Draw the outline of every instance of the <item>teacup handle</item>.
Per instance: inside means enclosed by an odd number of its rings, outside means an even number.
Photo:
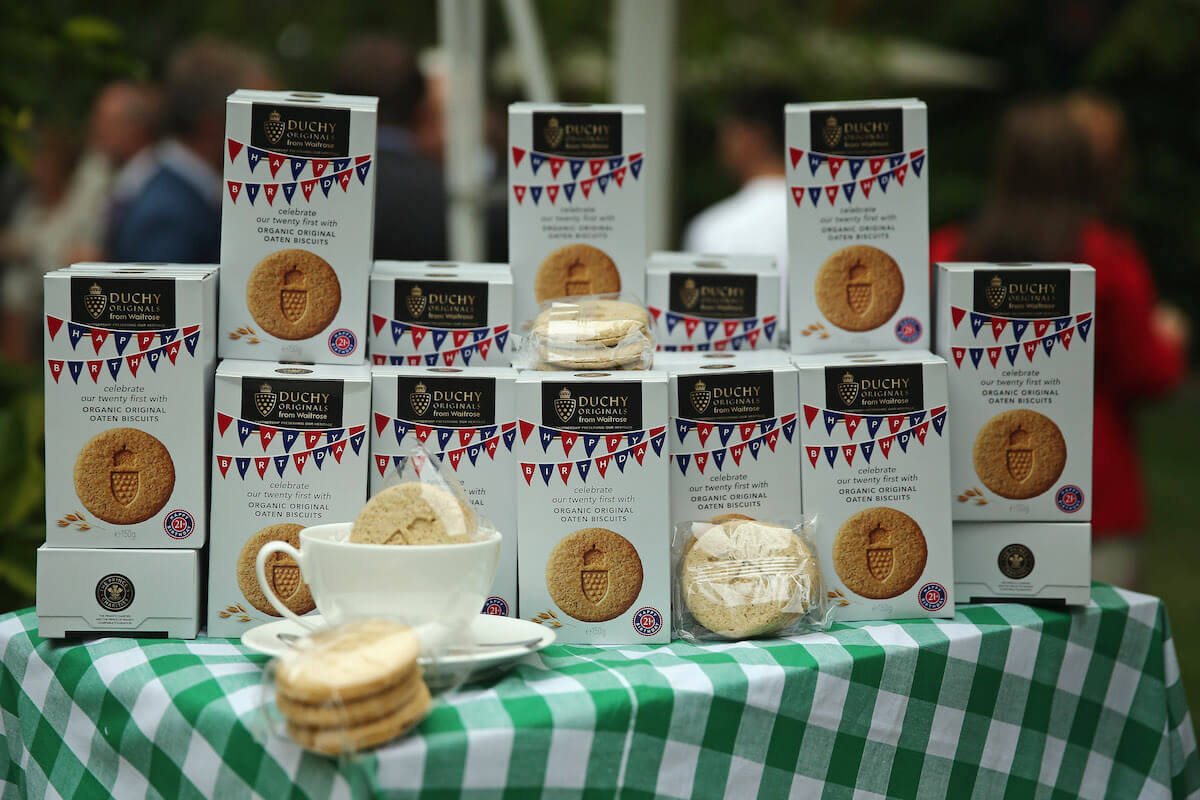
[[[261,547],[257,554],[256,561],[256,575],[261,588],[266,598],[273,608],[284,617],[310,631],[318,631],[320,627],[296,614],[279,600],[266,577],[265,567],[267,558],[272,554],[278,552],[290,556],[296,563],[301,571],[301,578],[304,578],[301,553],[287,542],[275,540],[268,542]]]

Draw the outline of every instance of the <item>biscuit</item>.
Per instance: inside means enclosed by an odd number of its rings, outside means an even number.
[[[630,302],[599,298],[588,298],[575,302],[557,303],[542,311],[534,321],[531,336],[536,345],[539,368],[578,369],[648,368],[652,362],[654,343],[650,333],[650,319],[646,310]]]
[[[546,583],[551,597],[561,610],[573,618],[585,622],[604,622],[625,613],[640,594],[643,578],[642,562],[635,547],[623,536],[605,528],[585,528],[567,535],[556,544],[549,556],[545,569]]]
[[[150,519],[163,508],[173,492],[175,477],[173,461],[166,447],[155,437],[138,429],[123,427],[108,430],[98,434],[85,443],[76,459],[74,467],[75,492],[87,510],[100,519],[116,525],[130,525]]]
[[[1027,409],[1014,409],[996,415],[983,425],[976,436],[973,451],[974,468],[981,481],[988,489],[1005,498],[1024,499],[1039,495],[1048,490],[1057,482],[1064,468],[1067,454],[1065,440],[1058,426],[1043,414]]]
[[[449,492],[433,485],[414,481],[402,483],[380,491],[364,507],[356,519],[349,540],[358,543],[397,545],[433,545],[471,542],[477,529],[477,521],[473,510]]]
[[[729,521],[737,520],[752,521],[755,519],[752,517],[737,513],[727,513],[713,517],[710,522],[714,524],[720,524]]]
[[[288,340],[307,339],[323,331],[333,320],[339,309],[341,301],[340,285],[335,270],[322,258],[305,250],[289,249],[274,252],[260,261],[251,272],[246,287],[246,301],[252,317],[265,331],[278,338]]]
[[[345,703],[371,697],[394,687],[410,677],[420,651],[419,638],[408,626],[387,619],[367,619],[341,625],[317,632],[304,640],[304,646],[292,649],[279,660],[275,674],[278,692],[295,701],[316,705],[338,702]]]
[[[885,507],[876,507],[859,511],[846,520],[837,533],[833,545],[833,561],[837,574],[847,588],[865,598],[884,599],[898,596],[912,587],[924,570],[928,554],[924,534],[914,519],[899,510]]]
[[[814,290],[817,304],[822,314],[837,327],[850,331],[868,331],[883,325],[896,313],[904,294],[904,281],[900,270],[894,259],[884,251],[868,245],[855,245],[836,251],[826,260],[817,273]]]
[[[799,537],[786,527],[743,519],[729,519],[693,537],[682,559],[680,578],[683,599],[696,622],[713,632],[729,638],[742,638],[775,632],[800,618],[820,597],[820,570],[815,556]]]
[[[390,709],[396,709],[410,704],[419,697],[419,687],[424,685],[418,667],[414,664],[408,675],[395,685],[362,699],[346,702],[335,700],[318,704],[299,701],[280,691],[276,692],[276,704],[282,714],[294,725],[305,727],[340,727],[358,725],[383,716]]]
[[[334,727],[313,727],[289,723],[287,727],[288,734],[299,744],[305,748],[329,755],[338,755],[378,746],[405,733],[421,721],[427,714],[432,702],[428,689],[422,681],[417,687],[415,697],[409,702],[375,719],[351,725]]]
[[[558,297],[618,293],[621,289],[621,279],[616,265],[603,250],[584,244],[572,244],[557,249],[548,254],[542,262],[535,276],[534,286],[536,299],[539,304]]]
[[[303,526],[289,523],[270,525],[260,530],[247,539],[235,564],[238,586],[246,600],[259,611],[273,617],[281,616],[272,606],[258,580],[256,570],[257,553],[268,541],[284,541],[296,548],[300,547],[299,533]],[[299,566],[293,558],[283,553],[274,552],[267,559],[264,571],[276,596],[289,610],[299,616],[315,610],[315,605],[310,590],[303,578]]]

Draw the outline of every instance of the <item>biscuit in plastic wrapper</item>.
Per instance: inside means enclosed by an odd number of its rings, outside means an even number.
[[[673,589],[672,620],[674,637],[694,642],[702,640],[732,640],[826,630],[832,622],[834,610],[823,581],[813,535],[817,518],[806,515],[799,523],[759,521],[732,513],[710,520],[677,523],[672,536]]]
[[[293,641],[290,652],[269,662],[263,674],[261,708],[250,720],[251,729],[263,742],[272,737],[286,737],[308,751],[345,760],[390,743],[415,729],[433,708],[434,698],[459,687],[467,677],[469,659],[460,657],[473,649],[470,631],[457,632],[453,640],[446,638],[434,641],[401,623],[384,618],[362,618],[331,626]]]
[[[540,314],[526,326],[528,333],[522,340],[514,356],[514,363],[521,368],[537,370],[636,370],[652,368],[656,346],[650,316],[641,301],[627,294],[570,296],[542,303]]]

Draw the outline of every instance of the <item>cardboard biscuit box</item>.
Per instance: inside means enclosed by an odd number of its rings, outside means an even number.
[[[503,536],[500,559],[491,595],[485,604],[484,613],[517,617],[517,556],[518,522],[513,496],[516,486],[516,464],[513,452],[516,436],[515,386],[516,372],[513,368],[385,367],[372,368],[371,495],[396,482],[412,445],[419,443],[451,467],[475,508],[489,519]]]
[[[133,635],[146,638],[161,637],[192,639],[196,637],[200,624],[201,571],[199,551],[193,550],[56,548],[43,544],[37,551],[37,596],[38,634],[44,638],[104,635]]]
[[[795,353],[846,352],[874,349],[928,348],[930,341],[928,181],[928,140],[925,104],[915,98],[787,105],[784,115],[787,154],[790,348]]]
[[[783,330],[781,322],[781,274],[775,267],[773,257],[752,255],[724,256],[698,254],[654,253],[648,263],[646,279],[646,304],[654,322],[654,333],[660,350],[677,351],[739,350],[780,347]]]
[[[799,408],[797,371],[783,351],[763,351],[742,354],[660,354],[655,368],[669,374],[671,523],[705,520],[728,514],[739,514],[761,520],[794,523],[801,519],[799,438],[796,433]],[[730,358],[707,358],[706,356],[734,355]]]
[[[208,579],[208,633],[214,636],[241,636],[247,628],[278,618],[254,574],[258,550],[269,541],[282,540],[299,547],[298,530],[316,524],[353,521],[366,503],[371,383],[368,365],[314,365],[226,360],[217,369],[213,442],[212,531]],[[266,566],[276,595],[296,614],[314,611],[313,597],[294,560],[279,553]]]
[[[510,333],[512,326],[512,272],[506,264],[477,264],[450,262],[414,262],[376,261],[371,275],[369,348],[374,365],[479,366],[503,367],[511,363]]]
[[[1069,605],[1085,605],[1090,602],[1091,564],[1091,523],[954,522],[955,584],[959,602],[1025,601]]]
[[[617,372],[521,372],[517,379],[518,429],[516,499],[520,532],[518,549],[521,615],[554,628],[560,642],[603,644],[664,643],[670,641],[670,587],[667,446],[667,374],[654,371]]]
[[[377,98],[314,93],[239,90],[227,98],[221,242],[220,357],[329,363],[362,363],[366,352],[366,309],[373,243]]]
[[[509,106],[508,127],[510,193],[508,203],[509,256],[514,277],[514,313],[520,330],[535,317],[541,304],[558,296],[618,293],[637,296],[644,291],[646,252],[646,200],[645,177],[646,115],[643,105],[546,104],[518,103]]]
[[[913,351],[882,351],[874,354],[794,356],[800,383],[803,510],[817,517],[817,541],[823,574],[840,621],[953,616],[955,603],[950,504],[950,437],[945,362],[937,356]]]
[[[1000,264],[937,264],[935,270],[937,320],[935,350],[949,362],[949,382],[956,434],[952,442],[953,513],[955,520],[987,521],[1085,522],[1092,517],[1092,496],[1095,273],[1090,266],[1065,264],[1001,265]]]
[[[45,275],[44,379],[46,427],[46,503],[47,543],[53,547],[140,547],[196,549],[204,545],[208,531],[208,452],[207,421],[211,416],[216,322],[217,272],[214,266],[187,268],[81,264]]]

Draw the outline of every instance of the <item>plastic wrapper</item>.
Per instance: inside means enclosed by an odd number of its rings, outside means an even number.
[[[546,302],[533,322],[516,355],[516,363],[524,369],[555,370],[617,370],[648,369],[652,367],[656,343],[653,336],[650,316],[642,304],[631,296],[614,294],[567,297]]]
[[[772,635],[782,635],[827,629],[832,622],[833,606],[828,602],[813,538],[816,517],[806,517],[799,523],[758,521],[733,514],[711,520],[677,523],[672,536],[673,587],[672,620],[674,637],[694,642],[700,640],[735,640]]]

